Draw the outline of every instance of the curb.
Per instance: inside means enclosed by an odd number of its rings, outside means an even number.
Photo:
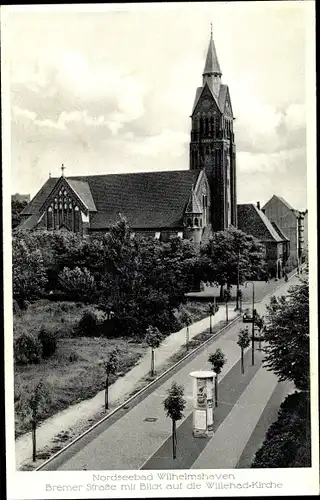
[[[177,362],[170,367],[152,381],[129,398],[96,423],[73,440],[67,445],[56,453],[35,469],[33,472],[39,471],[48,464],[81,439],[88,434],[94,429],[103,423],[120,410],[146,391],[160,380],[172,370],[181,364],[201,349],[219,335],[225,330],[237,322],[241,317],[240,315],[236,316],[236,317],[208,339],[187,354]]]

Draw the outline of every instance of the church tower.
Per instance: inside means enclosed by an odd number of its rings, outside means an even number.
[[[205,169],[209,181],[211,193],[211,223],[213,231],[223,230],[232,225],[236,227],[237,223],[236,176],[236,152],[233,128],[234,119],[228,86],[221,83],[222,74],[217,56],[211,28],[211,35],[204,69],[202,86],[197,89],[191,118],[192,122],[190,148],[190,169]]]

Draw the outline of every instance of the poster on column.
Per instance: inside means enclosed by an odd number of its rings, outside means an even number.
[[[197,406],[201,408],[206,408],[207,390],[206,379],[197,378]]]

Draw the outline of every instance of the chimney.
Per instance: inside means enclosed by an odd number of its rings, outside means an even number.
[[[258,200],[257,205],[258,210],[260,210],[260,200],[259,202]]]

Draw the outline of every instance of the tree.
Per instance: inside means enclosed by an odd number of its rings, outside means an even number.
[[[244,373],[244,349],[249,347],[250,343],[250,338],[249,334],[248,327],[240,330],[238,337],[237,343],[239,346],[241,350],[241,372]]]
[[[40,414],[44,412],[47,406],[50,401],[50,396],[47,388],[41,379],[35,386],[33,391],[30,396],[26,399],[22,398],[22,400],[20,403],[20,412],[25,420],[31,421],[32,429],[32,457],[33,461],[36,461],[36,429]]]
[[[105,387],[105,409],[106,411],[109,407],[109,379],[110,375],[115,375],[117,371],[119,362],[117,349],[113,349],[110,353],[107,359],[104,363],[104,367],[106,376]]]
[[[193,318],[191,314],[187,309],[183,308],[181,312],[181,314],[180,318],[182,322],[186,327],[186,348],[188,351],[189,345],[189,327],[192,323]]]
[[[309,293],[308,278],[305,277],[296,285],[290,288],[287,296],[283,296],[278,298],[272,297],[267,308],[267,325],[265,329],[264,337],[266,344],[264,350],[265,354],[264,365],[268,370],[272,371],[278,376],[280,381],[289,380],[293,381],[297,389],[309,391],[310,377],[309,316]]]
[[[226,322],[227,324],[229,320],[228,315],[228,305],[231,298],[231,294],[229,289],[228,289],[224,291],[224,299],[226,307]]]
[[[13,200],[11,202],[11,209],[12,225],[12,229],[16,228],[20,223],[21,221],[21,217],[20,215],[22,211],[27,205],[27,201],[23,201]]]
[[[214,316],[216,312],[216,303],[215,300],[213,304],[209,304],[208,310],[210,317],[210,336],[212,333],[212,316]]]
[[[239,286],[244,283],[247,279],[256,279],[262,275],[265,265],[265,248],[257,239],[250,235],[248,235],[237,229],[231,227],[226,230],[214,233],[209,243],[201,248],[202,262],[204,281],[214,282],[220,286],[220,298],[223,299],[223,289],[224,285],[237,285],[237,290],[239,290]]]
[[[65,267],[59,275],[59,282],[63,291],[67,293],[72,299],[77,300],[83,301],[87,303],[92,302],[95,296],[96,290],[96,286],[94,278],[90,272],[87,268],[80,269],[79,267],[72,269]]]
[[[155,373],[154,350],[160,346],[162,339],[163,338],[161,332],[157,329],[159,328],[152,326],[150,326],[147,328],[145,340],[148,345],[150,346],[151,350],[151,375],[152,377],[156,374]]]
[[[168,391],[168,395],[163,402],[167,417],[170,417],[172,420],[172,435],[173,455],[173,459],[177,458],[176,457],[177,438],[176,435],[176,422],[184,417],[183,412],[187,401],[183,398],[184,394],[184,388],[175,382],[174,381]]]
[[[13,237],[12,244],[13,276],[13,297],[18,303],[20,308],[25,307],[25,302],[34,300],[40,296],[43,291],[47,280],[43,263],[43,259],[40,250],[30,250],[24,239]]]
[[[262,332],[264,331],[265,325],[264,317],[259,315],[256,311],[255,315],[254,322],[257,327],[259,331],[259,350],[261,350],[261,348]]]
[[[310,408],[310,399],[308,393],[295,391],[295,393],[288,395],[280,407],[277,420],[270,426],[267,432],[263,443],[256,453],[251,468],[280,468],[307,467],[311,467],[311,441]]]
[[[208,361],[212,364],[213,370],[216,374],[215,379],[215,406],[218,406],[218,376],[221,372],[224,365],[227,361],[227,359],[223,352],[222,352],[220,348],[217,348],[215,352],[209,356]]]

